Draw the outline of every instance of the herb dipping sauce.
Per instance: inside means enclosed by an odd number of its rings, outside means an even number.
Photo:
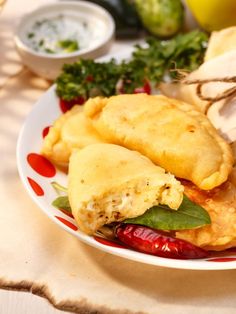
[[[100,41],[101,35],[101,30],[94,28],[94,25],[87,20],[78,19],[77,16],[60,14],[53,17],[47,18],[43,18],[34,22],[30,28],[26,33],[24,37],[25,44],[35,51],[40,52],[52,54],[66,54],[74,52],[78,50],[89,48],[91,42],[95,45],[95,41]]]

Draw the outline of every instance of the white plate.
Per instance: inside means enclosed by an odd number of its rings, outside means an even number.
[[[33,200],[48,216],[52,220],[62,228],[84,242],[103,251],[136,261],[148,264],[167,267],[183,269],[208,270],[236,269],[236,251],[229,253],[228,251],[225,256],[220,253],[216,256],[200,260],[178,260],[158,257],[138,252],[122,247],[118,247],[107,241],[103,243],[99,242],[97,238],[86,235],[77,229],[76,223],[74,219],[51,205],[52,202],[58,195],[50,183],[54,181],[66,186],[67,182],[67,175],[56,169],[50,168],[51,173],[47,173],[47,176],[38,173],[35,169],[39,164],[32,165],[32,159],[35,163],[35,158],[40,158],[39,153],[42,145],[43,137],[43,130],[52,124],[55,119],[62,113],[59,105],[59,101],[55,93],[55,86],[52,86],[37,102],[34,106],[33,109],[27,118],[19,136],[17,147],[17,161],[20,177],[26,189]],[[41,171],[45,171],[45,166],[41,165]]]

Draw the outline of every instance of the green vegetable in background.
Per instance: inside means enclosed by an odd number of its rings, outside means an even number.
[[[61,192],[67,193],[68,189],[57,182],[55,181],[51,182],[51,184],[52,186],[58,194]]]
[[[145,28],[153,34],[159,37],[168,37],[172,36],[178,32],[181,28],[184,20],[184,9],[181,0],[135,0],[135,3],[137,11]]]
[[[161,230],[174,230],[191,229],[203,226],[211,223],[209,215],[205,209],[198,205],[194,203],[190,200],[184,195],[183,201],[178,210],[172,210],[168,207],[164,205],[155,206],[146,211],[142,216],[134,218],[127,219],[123,222],[131,224],[138,224]]]

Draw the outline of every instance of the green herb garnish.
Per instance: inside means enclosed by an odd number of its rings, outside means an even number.
[[[146,64],[145,70],[147,75],[151,81],[158,82],[162,81],[165,74],[175,78],[178,69],[186,71],[194,71],[203,61],[204,54],[207,46],[208,37],[205,33],[197,30],[184,34],[180,34],[169,40],[159,40],[152,38],[147,39],[148,48],[142,48],[139,44],[133,54],[133,59]]]
[[[210,217],[208,213],[205,209],[198,205],[194,203],[184,195],[183,201],[178,210],[171,210],[168,206],[162,205],[155,206],[146,211],[143,215],[135,218],[125,219],[124,223],[138,224],[161,230],[178,230],[198,228],[211,223]]]
[[[34,37],[36,35],[32,32],[31,32],[27,34],[27,37],[30,39]]]
[[[133,93],[135,88],[143,86],[146,81],[155,86],[166,78],[171,79],[175,79],[178,73],[178,69],[184,71],[192,71],[198,67],[203,61],[204,54],[207,44],[208,36],[203,32],[196,30],[185,34],[180,34],[169,40],[159,40],[155,38],[149,38],[146,42],[146,46],[137,45],[133,54],[130,60],[119,63],[114,60],[105,63],[101,63],[91,60],[80,60],[73,64],[68,64],[64,65],[62,73],[56,80],[57,87],[56,92],[59,97],[67,101],[69,101],[81,95],[86,99],[93,96],[96,90],[96,95],[109,96],[121,93]],[[121,84],[121,88],[117,87]]]
[[[121,75],[120,66],[119,67],[114,59],[106,63],[99,63],[92,60],[84,60],[82,59],[77,62],[73,64],[65,64],[63,68],[63,73],[58,77],[56,81],[57,85],[56,91],[58,96],[68,101],[73,99],[79,96],[82,96],[86,99],[94,96],[94,92],[95,90],[97,95],[109,96],[116,93],[116,85],[118,80]]]
[[[70,214],[71,212],[71,208],[68,197],[66,196],[61,196],[57,198],[56,198],[52,203],[53,206],[59,209],[62,209],[69,212]]]
[[[42,47],[44,44],[44,39],[40,39],[39,44],[38,42],[39,47]]]
[[[45,48],[45,52],[50,53],[55,53],[55,51],[49,48]]]
[[[171,210],[167,205],[161,205],[155,206],[149,209],[142,215],[134,218],[130,218],[123,221],[123,223],[136,224],[142,225],[156,229],[163,230],[181,230],[198,228],[210,224],[211,220],[209,215],[207,211],[199,205],[194,203],[185,195],[184,196],[183,201],[178,210]],[[52,203],[53,206],[59,209],[63,209],[71,213],[71,207],[69,201],[68,196],[58,196]]]
[[[51,183],[51,184],[56,191],[58,193],[62,192],[67,193],[68,189],[55,181],[54,181],[52,182]]]
[[[57,42],[57,45],[58,47],[63,49],[63,51],[68,53],[73,52],[77,50],[79,50],[79,46],[77,41],[76,40],[64,39],[66,40],[61,40]]]

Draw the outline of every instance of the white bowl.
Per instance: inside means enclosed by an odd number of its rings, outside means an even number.
[[[21,57],[23,63],[31,70],[38,75],[47,79],[54,80],[59,75],[63,65],[66,63],[72,63],[76,61],[80,58],[89,59],[87,58],[95,59],[107,53],[114,39],[115,25],[113,18],[105,9],[93,3],[82,1],[61,1],[59,2],[51,3],[40,7],[22,18],[19,24],[14,38],[17,50]],[[92,22],[94,25],[94,29],[101,29],[100,36],[102,37],[98,40],[90,43],[89,47],[69,53],[51,54],[44,52],[39,52],[32,49],[26,42],[26,35],[30,30],[35,22],[45,18],[49,19],[61,14],[72,16],[79,20]]]

